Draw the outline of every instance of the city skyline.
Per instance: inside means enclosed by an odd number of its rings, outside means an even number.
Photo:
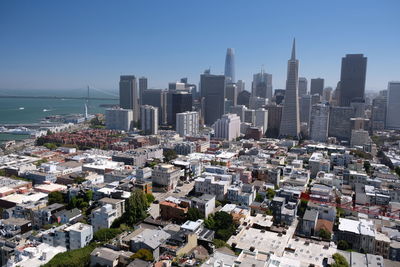
[[[252,77],[263,64],[266,71],[274,76],[274,88],[285,88],[285,53],[293,36],[298,40],[299,60],[303,63],[299,77],[305,77],[309,80],[318,77],[324,78],[326,86],[335,87],[340,78],[341,58],[347,54],[362,53],[368,58],[366,91],[386,89],[388,82],[398,80],[397,59],[400,55],[397,47],[400,38],[394,33],[400,24],[395,12],[400,3],[388,0],[384,6],[370,1],[362,1],[362,7],[355,1],[346,5],[347,11],[343,13],[344,1],[320,4],[316,0],[303,3],[292,3],[293,7],[287,16],[281,17],[277,15],[265,16],[265,8],[279,9],[287,3],[259,3],[252,6],[234,3],[227,8],[231,11],[243,10],[243,20],[220,19],[218,13],[227,7],[218,3],[206,21],[202,15],[208,6],[193,2],[193,12],[183,12],[188,8],[175,3],[161,3],[150,6],[143,4],[134,5],[137,16],[126,18],[127,13],[134,4],[126,3],[126,7],[121,11],[121,4],[106,5],[99,1],[94,13],[91,3],[82,3],[79,10],[71,4],[59,4],[43,1],[39,3],[0,3],[0,30],[6,38],[0,45],[0,55],[4,64],[0,64],[0,89],[57,89],[82,88],[88,85],[98,88],[117,90],[119,75],[130,74],[140,77],[145,75],[149,80],[149,88],[165,88],[169,82],[176,81],[183,77],[188,77],[190,82],[197,84],[203,71],[210,67],[213,74],[223,74],[225,50],[230,46],[235,50],[236,80],[245,80],[249,92]],[[189,38],[192,42],[175,42],[172,46],[165,41],[172,35]],[[154,22],[143,22],[139,19],[150,10],[154,11]],[[188,22],[184,25],[177,19],[165,20],[166,16],[173,16],[178,14]],[[165,5],[171,6],[172,14],[164,11]],[[324,18],[324,11],[329,9],[331,15]],[[132,37],[126,36],[127,29],[132,29]],[[160,29],[160,22],[165,23],[165,31]],[[300,16],[308,11],[310,16]],[[121,19],[116,15],[122,12]],[[199,38],[206,35],[209,39]],[[323,38],[314,38],[322,34]],[[225,14],[225,18],[232,16]],[[279,27],[280,31],[273,31]]]

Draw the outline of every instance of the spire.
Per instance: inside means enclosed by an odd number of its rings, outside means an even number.
[[[295,60],[296,59],[295,46],[295,37],[293,40],[292,52],[291,56],[291,60]]]

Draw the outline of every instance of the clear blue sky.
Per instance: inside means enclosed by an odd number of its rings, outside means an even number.
[[[83,88],[87,85],[103,89],[116,89],[120,74],[131,74],[148,76],[150,88],[166,88],[168,82],[175,81],[182,77],[188,77],[191,82],[198,83],[200,73],[210,66],[213,73],[219,74],[223,72],[226,47],[234,47],[236,54],[236,78],[246,80],[246,89],[250,86],[252,75],[264,65],[267,72],[272,73],[274,88],[284,88],[286,76],[286,66],[290,53],[292,37],[296,37],[298,57],[300,61],[300,75],[308,78],[321,77],[326,79],[326,85],[335,86],[340,76],[341,57],[348,53],[363,53],[368,57],[367,80],[367,89],[376,90],[385,89],[389,80],[400,80],[400,0],[339,0],[331,1],[317,0],[295,1],[284,0],[268,1],[220,0],[204,1],[174,0],[144,1],[80,1],[28,0],[24,1],[0,0],[0,88],[15,89],[46,88]]]

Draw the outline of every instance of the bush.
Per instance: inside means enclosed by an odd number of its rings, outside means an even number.
[[[337,249],[346,250],[351,249],[351,247],[347,241],[343,240],[339,240],[338,243],[337,247],[339,248]]]
[[[324,239],[329,240],[331,239],[331,233],[328,231],[324,229],[321,229],[318,234],[319,236],[320,237]]]
[[[225,241],[218,239],[214,239],[213,242],[214,246],[217,248],[225,247],[229,247],[229,246]]]
[[[65,203],[65,199],[63,194],[61,192],[55,191],[56,192],[52,192],[48,194],[48,199],[49,205],[54,203],[58,203],[63,204]]]
[[[155,198],[153,194],[149,193],[147,193],[146,196],[148,204],[150,204],[154,202],[155,200]]]
[[[200,212],[197,208],[189,208],[187,214],[187,219],[191,221],[198,221],[196,220],[200,219],[204,218]]]
[[[67,251],[67,252],[57,254],[57,255],[50,260],[47,264],[43,265],[45,267],[68,267],[72,266],[77,267],[84,267],[89,266],[90,262],[90,253],[95,249],[97,245],[93,243],[81,249]]]
[[[215,231],[216,233],[215,235],[216,239],[220,239],[226,242],[235,231],[237,226],[233,223],[233,219],[232,215],[225,212],[216,212],[215,214],[211,215],[206,219],[204,223],[207,228]]]
[[[154,259],[153,254],[147,249],[139,249],[136,253],[131,256],[132,259],[140,259],[146,261],[153,261]]]
[[[336,254],[333,254],[332,258],[334,259],[335,263],[332,264],[331,267],[349,267],[349,264],[344,256],[338,253],[334,253]]]
[[[122,230],[118,228],[103,228],[94,233],[93,238],[95,241],[99,241],[101,242],[109,240],[114,238],[121,233],[122,233]]]

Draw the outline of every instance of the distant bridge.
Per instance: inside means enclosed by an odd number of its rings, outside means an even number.
[[[119,98],[105,97],[76,97],[52,96],[27,96],[5,95],[0,95],[0,98],[8,98],[27,99],[63,99],[82,100],[119,100]]]

